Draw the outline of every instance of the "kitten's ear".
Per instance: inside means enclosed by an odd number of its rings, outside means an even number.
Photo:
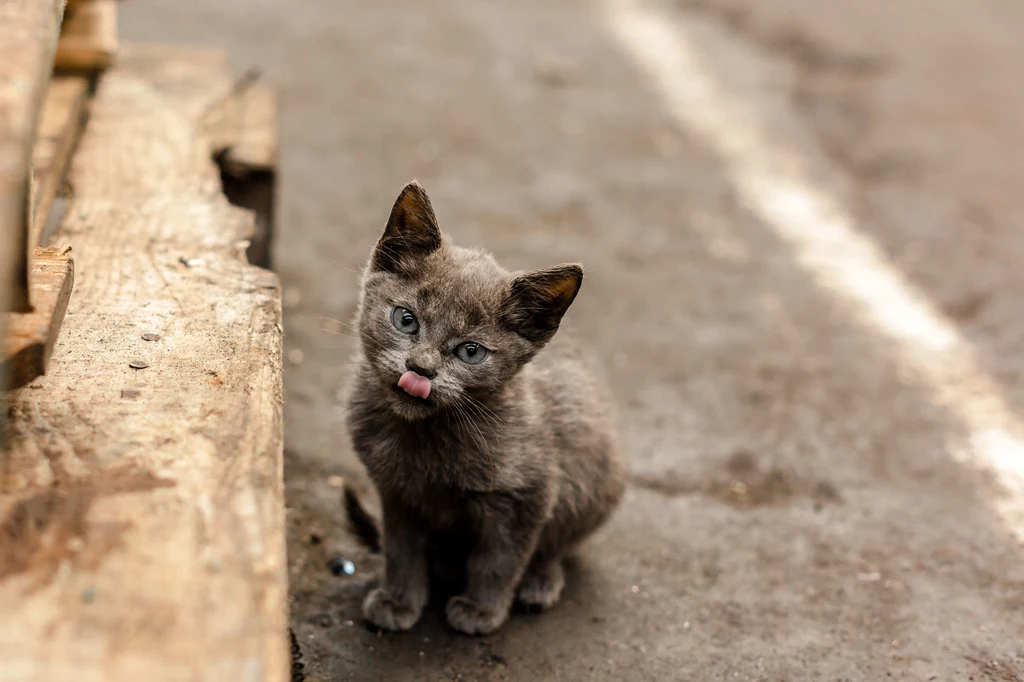
[[[562,318],[575,298],[582,284],[583,270],[579,264],[563,264],[548,269],[531,272],[517,277],[511,284],[509,294],[500,311],[499,318],[504,326],[533,342],[546,342],[551,339],[557,330]]]
[[[441,235],[432,206],[424,189],[414,181],[405,186],[394,204],[388,222],[372,256],[372,269],[392,272],[399,272],[403,263],[429,254],[441,246]]]

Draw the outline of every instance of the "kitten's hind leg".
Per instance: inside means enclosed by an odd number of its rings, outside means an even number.
[[[532,562],[520,583],[517,589],[517,601],[524,607],[532,611],[544,611],[555,605],[560,599],[565,583],[564,572],[561,559],[557,558],[543,563]]]

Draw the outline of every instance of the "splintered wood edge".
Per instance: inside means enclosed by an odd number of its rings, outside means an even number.
[[[55,55],[54,68],[59,71],[94,71],[106,69],[114,62],[118,48],[117,0],[91,0],[93,1],[69,4]]]
[[[64,184],[72,152],[83,130],[90,85],[86,76],[54,76],[50,84],[40,118],[33,154],[33,170],[32,215],[30,241],[33,247],[42,245],[47,236],[44,232],[56,199]]]
[[[37,248],[31,264],[32,278],[31,294],[35,310],[28,313],[7,313],[0,365],[0,382],[6,382],[6,388],[16,388],[24,385],[45,373],[66,312],[74,281],[74,270],[73,261],[66,249],[48,248]]]
[[[31,251],[29,244],[30,163],[37,119],[51,74],[55,49],[64,9],[64,0],[8,0],[0,5],[0,310],[29,310],[29,281],[28,263]]]

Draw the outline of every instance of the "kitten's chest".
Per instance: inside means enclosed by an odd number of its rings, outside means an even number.
[[[498,474],[500,441],[496,438],[486,442],[469,441],[460,434],[449,429],[443,424],[398,424],[379,430],[368,449],[366,463],[378,486],[408,499],[420,498],[445,500],[454,505],[459,498],[460,491],[477,491],[493,489]]]

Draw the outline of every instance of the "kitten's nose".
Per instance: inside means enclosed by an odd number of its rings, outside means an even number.
[[[428,379],[433,379],[437,374],[436,370],[427,369],[407,358],[406,365],[407,370],[414,372],[419,375]]]

